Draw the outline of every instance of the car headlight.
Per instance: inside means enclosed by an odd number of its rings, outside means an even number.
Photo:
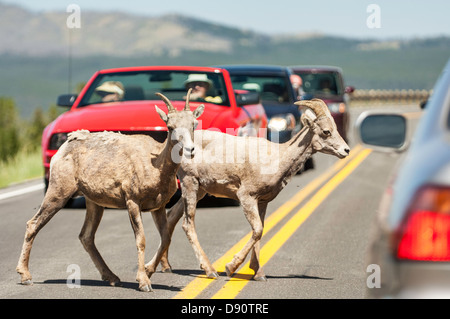
[[[275,116],[270,119],[268,124],[268,128],[271,130],[278,131],[283,131],[289,129],[293,129],[295,126],[295,119],[293,115],[291,114],[287,114],[285,115]]]
[[[61,146],[67,139],[68,133],[57,133],[52,135],[50,141],[48,149],[51,150],[58,150]]]
[[[328,107],[330,111],[330,112],[335,113],[344,113],[346,109],[346,107],[345,103],[330,103],[329,102]]]

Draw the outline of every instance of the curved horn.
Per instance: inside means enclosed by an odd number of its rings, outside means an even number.
[[[189,88],[188,92],[186,96],[186,101],[185,108],[183,108],[187,111],[191,110],[190,109],[189,102],[190,96],[192,89],[193,88]]]
[[[326,104],[320,99],[314,99],[310,100],[304,100],[293,103],[302,107],[307,107],[313,110],[317,117],[319,117],[323,115],[327,115],[328,108]]]
[[[168,108],[168,112],[171,113],[171,112],[175,112],[176,110],[167,97],[162,94],[157,92],[158,93],[154,93],[158,96],[163,100]]]

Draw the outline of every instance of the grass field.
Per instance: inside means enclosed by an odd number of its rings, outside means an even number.
[[[31,179],[41,177],[43,176],[43,169],[40,149],[35,150],[37,151],[29,152],[21,151],[15,158],[11,160],[6,163],[0,162],[0,188],[5,187],[12,184],[22,182]]]

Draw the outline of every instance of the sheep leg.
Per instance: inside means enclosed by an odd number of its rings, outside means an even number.
[[[167,220],[165,207],[163,206],[157,211],[152,211],[152,216],[161,238],[160,245],[155,255],[149,263],[145,266],[148,277],[150,278],[152,274],[156,271],[156,268],[161,259],[162,255],[166,252],[170,244],[171,239],[171,235],[169,232],[167,225]]]
[[[254,246],[256,242],[260,240],[262,236],[263,228],[262,222],[260,218],[257,206],[258,206],[257,200],[249,196],[237,194],[243,208],[245,216],[250,224],[252,228],[252,236],[248,242],[244,246],[233,258],[232,261],[226,264],[226,272],[228,276],[231,276],[238,268],[243,262],[250,251]]]
[[[24,240],[16,271],[21,275],[21,283],[24,285],[33,285],[32,277],[29,271],[29,258],[33,242],[37,234],[59,210],[63,208],[67,201],[71,196],[64,197],[56,196],[52,196],[51,186],[50,186],[38,212],[27,222]]]
[[[253,279],[257,281],[265,281],[267,280],[264,273],[263,269],[260,265],[259,260],[260,244],[260,240],[258,240],[254,245],[250,261],[250,266],[249,264],[250,269],[254,270],[255,272]],[[263,226],[264,228],[264,221],[267,205],[269,203],[258,203],[259,215]]]
[[[185,210],[184,215],[184,219],[182,227],[185,232],[188,239],[193,249],[197,259],[200,264],[200,268],[204,270],[208,278],[217,278],[218,274],[212,265],[202,248],[199,242],[195,227],[195,219],[196,205],[199,200],[205,196],[206,192],[198,188],[198,183],[194,183],[197,187],[197,191],[193,192],[189,192],[188,187],[186,187],[183,193],[184,204]]]
[[[138,269],[137,273],[136,280],[139,284],[139,289],[145,292],[152,291],[151,283],[149,278],[146,273],[145,268],[145,237],[141,213],[139,206],[133,200],[128,200],[127,205],[129,216],[134,233],[135,237],[138,254]]]
[[[167,213],[167,226],[170,237],[171,239],[175,227],[178,222],[183,215],[184,209],[183,199],[181,198],[180,198],[175,205],[170,208]],[[160,270],[163,272],[172,272],[172,268],[168,260],[168,253],[169,249],[167,247],[167,249],[163,254],[160,261],[162,269]]]
[[[95,234],[97,230],[103,215],[104,209],[103,207],[99,206],[86,198],[86,214],[84,223],[81,231],[79,235],[79,238],[83,246],[90,256],[96,267],[101,274],[102,280],[109,281],[111,286],[115,286],[119,284],[120,280],[108,267],[98,251],[94,242]]]

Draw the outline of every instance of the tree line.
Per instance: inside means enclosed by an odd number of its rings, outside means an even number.
[[[0,162],[7,162],[15,158],[19,152],[23,151],[31,153],[40,148],[43,129],[59,115],[56,105],[51,106],[46,113],[40,108],[36,108],[33,113],[31,119],[27,120],[20,117],[16,103],[13,98],[0,96]]]

